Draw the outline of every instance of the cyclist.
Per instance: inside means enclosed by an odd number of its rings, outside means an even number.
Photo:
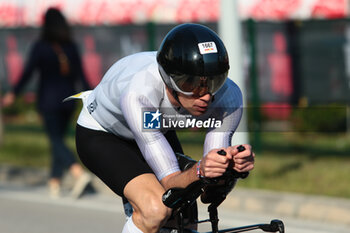
[[[118,195],[126,198],[133,207],[133,213],[124,226],[123,232],[157,232],[171,214],[171,210],[163,205],[161,198],[165,190],[172,187],[184,187],[202,177],[217,177],[222,175],[230,165],[239,172],[251,171],[254,166],[254,153],[249,145],[244,145],[246,150],[238,153],[237,146],[231,146],[231,138],[239,123],[242,113],[242,97],[239,87],[227,77],[229,67],[228,56],[223,43],[214,31],[204,26],[196,24],[182,24],[172,29],[165,37],[158,52],[143,52],[128,56],[118,61],[107,71],[102,80],[93,91],[83,93],[79,96],[83,101],[83,108],[77,122],[76,137],[77,151],[82,162]],[[152,120],[158,120],[161,114],[174,116],[174,120],[192,119],[204,121],[211,118],[219,120],[222,124],[209,128],[206,134],[203,157],[196,165],[185,171],[180,171],[175,152],[183,152],[174,129],[165,128],[144,130],[144,119],[145,109],[152,113]],[[226,156],[219,156],[217,152],[222,149],[226,151]]]

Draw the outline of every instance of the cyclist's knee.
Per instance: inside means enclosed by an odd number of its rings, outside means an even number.
[[[171,209],[167,208],[161,201],[162,200],[158,197],[154,196],[155,197],[150,197],[147,202],[148,202],[146,206],[142,209],[140,209],[140,212],[138,217],[140,222],[145,228],[150,229],[150,232],[156,231],[161,226],[164,224],[171,214]]]
[[[161,201],[162,200],[157,200],[160,198],[152,198],[149,200],[149,204],[147,208],[143,211],[142,216],[148,222],[152,222],[157,225],[159,225],[169,217],[171,213],[171,210],[164,205]]]

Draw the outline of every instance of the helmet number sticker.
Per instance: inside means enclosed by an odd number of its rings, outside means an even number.
[[[215,42],[202,42],[204,43],[199,43],[198,46],[201,54],[217,53],[217,48]]]

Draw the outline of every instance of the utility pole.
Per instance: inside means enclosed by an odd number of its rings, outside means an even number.
[[[2,111],[2,103],[0,103],[0,148],[3,142],[3,126]],[[0,84],[0,101],[2,101],[1,92],[1,81]]]
[[[242,144],[249,143],[249,139],[247,123],[246,109],[247,105],[246,94],[246,87],[244,79],[243,66],[243,57],[241,33],[241,25],[238,12],[237,0],[220,0],[220,18],[218,24],[219,34],[225,45],[228,52],[229,56],[230,67],[229,76],[240,88],[242,92],[243,96],[243,115],[239,126],[232,139],[232,145]]]

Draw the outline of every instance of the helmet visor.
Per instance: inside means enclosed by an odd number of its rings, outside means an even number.
[[[213,95],[222,87],[227,77],[227,71],[226,73],[218,75],[208,76],[201,76],[179,75],[172,75],[170,78],[171,83],[175,90],[186,95],[189,95],[202,96],[208,93],[212,94]]]

